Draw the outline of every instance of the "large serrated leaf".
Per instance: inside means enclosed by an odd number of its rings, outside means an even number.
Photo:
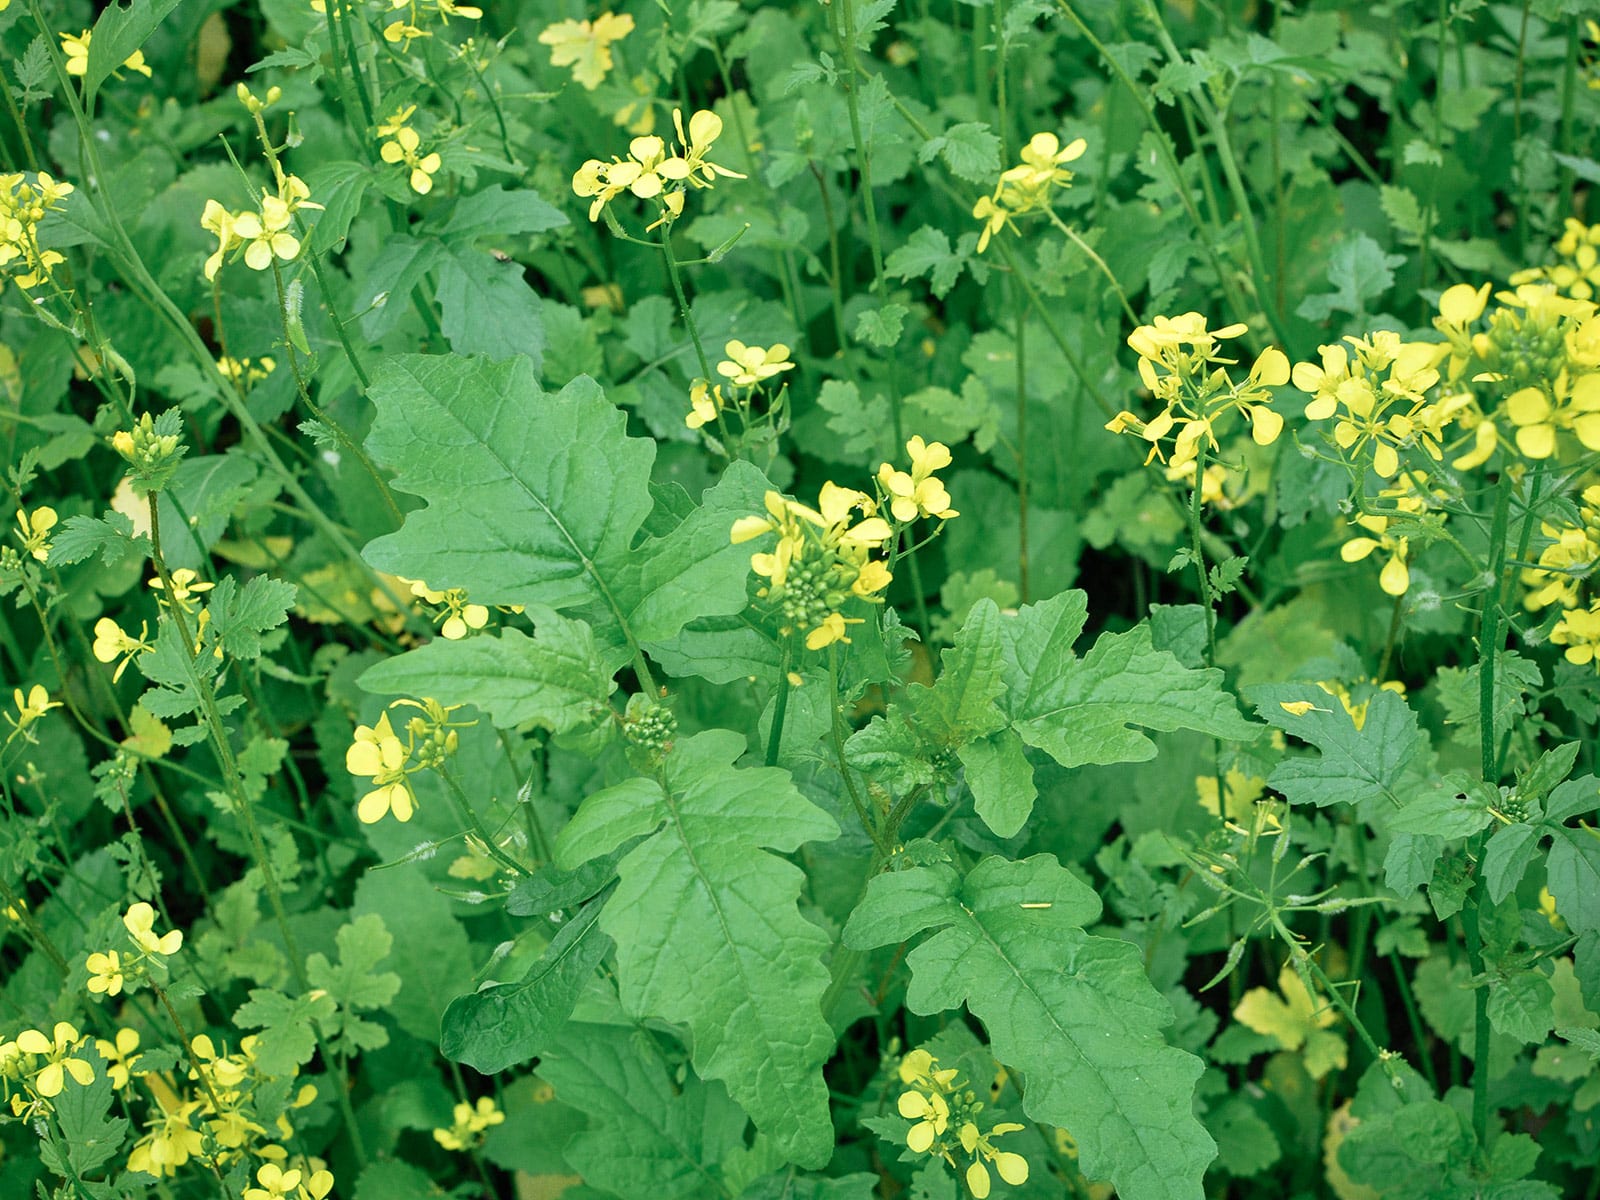
[[[589,1128],[567,1144],[562,1155],[587,1185],[627,1200],[733,1200],[716,1167],[733,1149],[743,1149],[744,1116],[717,1084],[705,1084],[691,1076],[679,1084],[643,1030],[573,1023],[540,1063],[540,1076],[554,1087],[560,1101],[589,1115]]]
[[[840,832],[832,818],[804,798],[783,769],[736,769],[732,764],[747,748],[744,737],[726,730],[711,730],[682,741],[666,759],[659,780],[636,779],[588,797],[556,841],[555,863],[568,870],[639,835],[650,835],[620,861],[618,889],[600,917],[601,928],[617,942],[618,981],[623,1005],[633,1015],[683,1023],[691,1033],[694,1066],[703,1078],[719,1080],[791,1161],[818,1168],[833,1154],[833,1135],[821,1069],[835,1043],[819,1005],[830,978],[821,961],[829,938],[797,911],[803,872],[762,848],[791,853],[806,842],[832,840]]]
[[[364,554],[378,568],[426,581],[433,588],[465,588],[476,602],[493,605],[546,605],[556,610],[591,605],[613,621],[623,622],[627,610],[611,586],[626,565],[634,536],[651,507],[648,479],[655,452],[652,442],[625,436],[625,416],[605,399],[598,384],[582,376],[553,397],[543,391],[525,357],[495,363],[479,357],[401,356],[387,360],[374,372],[369,393],[377,412],[367,444],[374,458],[395,470],[395,489],[423,497],[428,506],[407,516],[402,528],[369,544]]]
[[[1146,978],[1137,947],[1120,940],[1092,936],[1084,930],[1102,911],[1097,895],[1049,855],[1016,862],[987,857],[964,879],[945,864],[876,876],[844,930],[845,943],[860,950],[904,941],[927,929],[939,930],[906,957],[913,976],[906,1002],[918,1014],[939,1014],[964,1004],[987,1028],[995,1056],[1026,1075],[1023,1108],[1032,1119],[1072,1130],[1079,1147],[1086,1176],[1111,1180],[1124,1200],[1199,1200],[1205,1169],[1216,1147],[1192,1112],[1194,1085],[1204,1067],[1198,1058],[1166,1044],[1159,1031],[1174,1020],[1170,1007]]]
[[[1403,777],[1426,764],[1431,754],[1426,736],[1418,727],[1415,715],[1400,695],[1380,690],[1370,700],[1360,729],[1341,702],[1314,684],[1263,686],[1250,693],[1266,722],[1315,746],[1321,753],[1316,757],[1287,757],[1271,774],[1268,785],[1282,792],[1291,803],[1311,803],[1321,806],[1337,803],[1359,805],[1383,798],[1397,808],[1404,804],[1399,788]]]
[[[498,636],[477,636],[459,641],[440,639],[369,668],[359,679],[360,685],[369,692],[433,698],[446,705],[470,703],[488,714],[497,727],[510,728],[532,721],[558,734],[590,723],[606,705],[615,682],[600,660],[589,625],[547,612],[537,618],[536,636],[530,637],[515,629],[502,630]]]
[[[1074,589],[1028,607],[1001,623],[1006,691],[1002,703],[1022,740],[1048,753],[1064,766],[1143,761],[1155,756],[1156,746],[1141,730],[1192,730],[1227,739],[1253,740],[1260,730],[1240,715],[1232,698],[1221,689],[1221,671],[1186,669],[1172,653],[1154,649],[1147,624],[1120,634],[1104,634],[1081,660],[1072,651],[1087,613],[1085,593]]]

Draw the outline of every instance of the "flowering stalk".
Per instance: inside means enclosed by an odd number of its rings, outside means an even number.
[[[195,668],[196,644],[191,636],[181,605],[173,604],[166,609],[178,632],[181,660],[189,683],[201,700],[202,712],[224,782],[245,829],[255,865],[261,874],[267,895],[286,948],[291,971],[302,992],[311,990],[309,978],[284,904],[282,892],[255,817],[253,804],[244,786],[210,680]],[[325,1060],[336,1064],[337,1084],[334,1090],[340,1098],[345,1127],[358,1163],[364,1167],[367,1159],[363,1140],[349,1098],[349,1081],[343,1060],[334,1058],[318,1033],[317,1039]],[[158,492],[153,490],[146,496],[150,525],[152,563],[169,596],[177,590],[162,553]]]

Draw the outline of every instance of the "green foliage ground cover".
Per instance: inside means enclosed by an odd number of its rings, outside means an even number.
[[[1600,674],[1600,222],[1600,29],[1575,1],[1255,4],[1045,0],[461,5],[449,0],[131,0],[127,6],[0,0],[0,414],[8,536],[0,554],[0,661],[13,696],[0,746],[0,1196],[305,1200],[448,1196],[759,1200],[974,1196],[1535,1200],[1600,1193]]]

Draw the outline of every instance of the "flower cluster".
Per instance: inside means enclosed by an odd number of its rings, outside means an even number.
[[[218,370],[239,389],[248,392],[253,386],[269,377],[276,369],[276,360],[271,356],[262,356],[256,359],[246,358],[240,359],[224,355],[217,359]]]
[[[0,267],[25,292],[51,278],[53,269],[65,260],[59,252],[42,248],[38,236],[38,227],[48,212],[60,210],[66,197],[75,192],[73,185],[39,171],[30,184],[23,173],[0,174]]]
[[[277,193],[263,191],[257,208],[233,212],[213,199],[207,199],[200,222],[202,227],[218,239],[218,246],[204,263],[203,272],[208,281],[214,280],[228,254],[242,247],[244,262],[253,270],[264,271],[270,268],[275,260],[287,262],[296,259],[302,244],[290,230],[296,213],[303,209],[319,209],[323,206],[310,200],[309,187],[295,175],[287,174],[279,179]]]
[[[614,65],[610,46],[635,30],[632,15],[606,12],[591,21],[567,19],[548,26],[538,36],[538,42],[551,48],[551,62],[554,67],[571,67],[573,78],[586,89],[592,91],[602,83]]]
[[[421,137],[409,123],[416,110],[415,104],[398,109],[377,127],[377,136],[383,140],[380,149],[380,157],[386,163],[403,166],[408,171],[408,182],[413,191],[420,195],[427,195],[433,189],[433,177],[439,170],[442,164],[441,156],[433,150],[423,155]]]
[[[1080,158],[1087,148],[1086,139],[1079,138],[1062,147],[1057,136],[1049,131],[1034,134],[1020,154],[1020,163],[1002,172],[992,194],[979,198],[971,214],[984,224],[976,249],[981,253],[986,249],[993,235],[1009,227],[1015,217],[1049,209],[1055,190],[1070,187],[1074,173],[1064,165]]]
[[[454,3],[454,0],[380,0],[380,5],[392,14],[404,11],[405,16],[395,16],[383,27],[382,34],[385,40],[405,51],[413,40],[432,36],[432,31],[425,27],[437,17],[441,25],[448,26],[451,16],[469,20],[480,20],[483,14],[481,9],[475,6]],[[326,13],[326,0],[311,0],[311,8],[318,13]]]
[[[15,1117],[32,1120],[52,1112],[51,1100],[60,1095],[69,1079],[81,1086],[87,1086],[94,1081],[93,1065],[81,1055],[89,1040],[69,1022],[57,1022],[49,1034],[37,1029],[24,1029],[11,1041],[0,1041],[0,1082]]]
[[[505,1116],[491,1096],[479,1097],[475,1105],[462,1102],[455,1105],[453,1111],[453,1124],[449,1129],[437,1128],[433,1130],[433,1137],[440,1146],[450,1151],[465,1151],[473,1149],[482,1144],[489,1128],[504,1122]]]
[[[957,1155],[971,1160],[964,1173],[967,1187],[977,1200],[985,1200],[991,1190],[990,1164],[1005,1183],[1018,1187],[1029,1178],[1029,1165],[1022,1155],[994,1148],[994,1139],[1025,1128],[1021,1124],[1001,1122],[983,1132],[976,1120],[986,1105],[961,1081],[957,1070],[938,1067],[938,1060],[921,1048],[905,1055],[898,1067],[899,1080],[909,1088],[898,1097],[897,1109],[901,1116],[914,1122],[905,1137],[908,1150],[943,1159],[955,1170]]]
[[[673,118],[678,140],[675,152],[669,154],[669,143],[657,136],[639,136],[630,141],[628,159],[614,157],[609,163],[594,159],[587,160],[573,176],[572,186],[576,195],[592,199],[588,217],[593,222],[613,199],[626,191],[639,198],[656,202],[658,216],[647,228],[647,232],[676,219],[682,213],[687,190],[712,187],[717,177],[745,178],[741,174],[708,160],[707,156],[723,129],[722,119],[709,110],[696,111],[690,118],[686,132],[680,110],[674,109]]]
[[[1552,285],[1563,295],[1581,301],[1593,301],[1600,286],[1600,224],[1588,225],[1574,218],[1566,218],[1563,235],[1553,246],[1556,262],[1546,266],[1527,269],[1513,274],[1509,281],[1514,287],[1530,283],[1546,283]]]
[[[739,340],[730,340],[725,345],[726,358],[717,364],[716,371],[727,383],[713,385],[709,380],[696,378],[692,383],[690,392],[691,410],[684,420],[688,428],[697,429],[714,421],[731,403],[748,422],[753,398],[769,381],[794,368],[795,364],[790,359],[790,346],[780,343],[767,347],[747,345]]]
[[[1594,583],[1596,567],[1600,567],[1600,484],[1585,487],[1573,519],[1542,522],[1541,533],[1548,541],[1537,560],[1538,566],[1524,569],[1521,578],[1528,591],[1523,603],[1531,612],[1557,606],[1562,612],[1549,637],[1553,643],[1565,647],[1565,659],[1577,666],[1594,665],[1600,671],[1600,590]]]
[[[262,1072],[256,1058],[257,1036],[245,1036],[234,1053],[221,1052],[208,1034],[197,1035],[188,1043],[190,1066],[182,1080],[171,1072],[142,1071],[140,1062],[126,1058],[137,1045],[136,1037],[125,1051],[119,1034],[117,1047],[124,1077],[139,1077],[155,1101],[154,1113],[128,1156],[128,1169],[161,1179],[173,1177],[192,1158],[212,1166],[226,1166],[244,1158],[266,1160],[255,1176],[262,1187],[245,1189],[244,1196],[257,1200],[263,1195],[275,1200],[322,1200],[332,1188],[332,1175],[309,1162],[286,1168],[288,1154],[278,1142],[292,1140],[295,1131],[286,1111],[305,1108],[317,1100],[317,1086],[307,1082],[291,1093],[286,1086],[293,1082]],[[274,1193],[269,1181],[286,1185]]]
[[[1162,408],[1149,422],[1127,411],[1119,412],[1105,427],[1113,432],[1137,435],[1151,446],[1145,461],[1169,462],[1166,441],[1171,438],[1170,468],[1184,472],[1191,481],[1202,449],[1219,450],[1217,434],[1226,415],[1238,412],[1248,421],[1254,443],[1264,446],[1273,443],[1281,431],[1284,418],[1272,408],[1271,389],[1290,381],[1287,357],[1274,347],[1261,352],[1244,383],[1236,383],[1223,367],[1236,361],[1222,356],[1220,343],[1246,332],[1241,323],[1210,331],[1202,313],[1191,312],[1175,317],[1157,316],[1153,324],[1137,327],[1126,342],[1137,353],[1140,377]]]
[[[1600,312],[1593,302],[1564,295],[1551,283],[1523,283],[1513,291],[1496,293],[1494,309],[1488,309],[1490,286],[1454,285],[1441,295],[1435,324],[1450,346],[1447,376],[1455,395],[1440,403],[1457,423],[1472,430],[1474,449],[1451,464],[1461,470],[1481,465],[1508,441],[1523,458],[1543,461],[1571,449],[1570,437],[1587,450],[1600,449]]]
[[[451,721],[451,714],[462,705],[444,706],[427,697],[419,702],[403,698],[392,703],[389,708],[408,707],[419,709],[420,715],[411,717],[404,725],[406,739],[403,743],[391,724],[387,710],[374,726],[358,726],[346,755],[346,769],[354,776],[370,778],[374,787],[358,801],[357,816],[363,823],[374,823],[390,812],[402,823],[414,816],[416,797],[409,777],[421,771],[439,770],[458,747],[458,730],[473,723]]]
[[[1357,516],[1354,523],[1366,532],[1348,539],[1341,547],[1341,559],[1348,563],[1362,561],[1378,550],[1385,556],[1385,565],[1380,574],[1380,586],[1386,594],[1396,597],[1405,595],[1410,588],[1409,555],[1412,534],[1400,532],[1401,526],[1414,531],[1420,529],[1425,516],[1435,527],[1444,524],[1444,513],[1437,511],[1442,495],[1428,486],[1426,477],[1422,472],[1408,471],[1400,473],[1393,485],[1379,491],[1376,498],[1383,507]]]
[[[1430,393],[1440,379],[1438,368],[1448,351],[1437,343],[1405,342],[1393,332],[1379,331],[1365,338],[1345,337],[1353,353],[1338,343],[1319,347],[1321,363],[1297,363],[1291,377],[1295,387],[1313,396],[1305,409],[1306,418],[1315,421],[1333,420],[1332,440],[1349,462],[1369,463],[1374,471],[1387,480],[1399,471],[1401,451],[1420,446],[1434,462],[1442,458],[1443,427],[1454,410],[1431,402]]]
[[[806,648],[817,651],[838,641],[849,642],[845,627],[862,619],[845,617],[841,610],[852,597],[877,602],[892,579],[885,560],[872,556],[893,537],[893,527],[878,514],[875,500],[863,493],[828,482],[822,485],[816,510],[770,491],[764,497],[768,516],[746,516],[734,522],[730,537],[736,545],[775,531],[779,536],[775,550],[752,555],[751,569],[769,582],[757,593],[777,609],[785,637],[800,629],[806,630]]]
[[[243,1200],[322,1200],[332,1191],[334,1176],[326,1169],[308,1171],[298,1167],[286,1170],[275,1162],[266,1162],[257,1171],[257,1187],[248,1187],[243,1190]]]
[[[950,507],[950,497],[944,485],[933,473],[950,465],[952,459],[948,448],[938,441],[928,445],[920,436],[914,436],[905,444],[912,463],[910,472],[900,470],[887,462],[881,463],[877,476],[882,495],[895,519],[902,523],[909,523],[921,517],[930,517],[945,521],[960,514]]]
[[[117,950],[88,954],[85,965],[89,975],[86,988],[91,994],[115,997],[145,977],[151,965],[164,970],[166,959],[181,948],[184,936],[180,930],[171,930],[159,936],[154,932],[155,911],[147,902],[137,902],[128,909],[122,919],[135,951],[130,957]]]

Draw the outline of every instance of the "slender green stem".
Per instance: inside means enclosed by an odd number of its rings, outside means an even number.
[[[1016,396],[1016,432],[1015,455],[1017,475],[1018,515],[1018,585],[1021,604],[1029,604],[1031,593],[1030,582],[1031,570],[1029,540],[1028,410],[1026,355],[1026,297],[1017,274],[1013,271],[1012,286],[1014,314],[1015,380]]]
[[[777,766],[782,736],[791,686],[789,677],[792,661],[792,635],[784,638],[772,719],[766,750],[765,765],[769,767]]]
[[[313,419],[332,434],[343,450],[359,463],[372,481],[396,529],[402,524],[403,517],[392,492],[373,461],[347,431],[312,399],[308,384],[300,367],[298,355],[291,332],[287,297],[278,261],[274,259],[271,265],[278,301],[284,352],[291,369],[300,402]]]
[[[863,76],[859,66],[857,41],[855,33],[855,0],[835,0],[829,6],[836,43],[845,64],[845,98],[861,183],[861,196],[867,226],[868,242],[873,268],[873,287],[880,306],[888,304],[888,283],[884,267],[883,243],[877,215],[873,180],[871,144],[864,136],[860,113],[859,93]],[[889,389],[891,422],[896,446],[905,443],[901,397],[893,379],[895,372],[891,356]]]

